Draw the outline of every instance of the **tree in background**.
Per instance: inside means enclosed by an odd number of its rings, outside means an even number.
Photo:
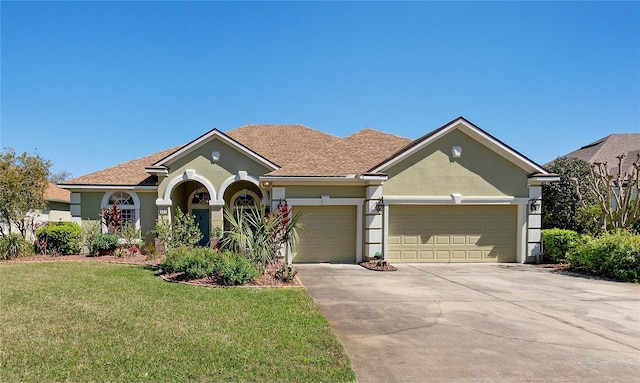
[[[66,171],[62,170],[63,171],[60,171],[50,175],[49,180],[51,182],[55,184],[59,184],[68,179],[71,178],[72,174]]]
[[[559,157],[548,168],[549,171],[560,175],[560,181],[543,185],[542,222],[542,226],[546,229],[555,228],[572,230],[584,233],[587,228],[581,217],[580,211],[581,206],[580,197],[576,192],[576,185],[571,179],[582,180],[586,180],[590,173],[590,164],[583,160],[575,158]],[[591,205],[595,203],[595,199],[587,187],[582,182],[578,182],[578,187],[585,205]]]
[[[13,227],[17,228],[21,235],[25,237],[29,229],[33,227],[34,212],[44,209],[47,205],[45,194],[48,184],[48,179],[51,162],[43,158],[37,154],[31,155],[24,153],[18,156],[12,148],[4,148],[0,154],[0,220],[8,223],[6,227],[0,226],[0,235],[11,233]]]
[[[583,209],[589,209],[598,214],[590,214],[591,221],[604,232],[617,229],[630,229],[640,218],[640,204],[638,204],[638,195],[640,191],[639,179],[640,173],[640,153],[628,172],[623,169],[622,163],[627,154],[623,154],[617,157],[618,161],[617,167],[609,169],[607,162],[596,162],[590,166],[590,172],[583,183],[577,178],[572,179],[576,191]],[[589,195],[594,196],[597,209],[593,209],[594,203],[587,199]],[[584,192],[585,187],[588,195]]]

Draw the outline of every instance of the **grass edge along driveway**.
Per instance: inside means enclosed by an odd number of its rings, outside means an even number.
[[[346,353],[315,304],[303,288],[245,288],[217,289],[166,283],[145,267],[85,262],[47,262],[43,263],[0,263],[0,381],[164,381],[223,381],[280,382],[327,381],[336,382],[355,381],[355,376]]]

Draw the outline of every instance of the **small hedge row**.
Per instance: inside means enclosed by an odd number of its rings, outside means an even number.
[[[186,279],[198,279],[208,277],[214,277],[221,285],[238,285],[246,283],[252,280],[258,273],[254,265],[245,257],[241,255],[227,251],[221,253],[213,249],[200,247],[192,248],[183,246],[170,250],[167,254],[166,258],[161,265],[162,272],[168,273],[181,272]]]
[[[640,235],[625,231],[620,231],[613,233],[604,233],[596,237],[582,235],[570,230],[548,229],[542,231],[545,258],[555,262],[567,262],[572,270],[582,273],[627,282],[640,282]]]
[[[571,269],[579,272],[626,282],[640,282],[640,235],[633,234],[625,231],[621,231],[613,233],[604,233],[595,238],[587,235],[581,237],[567,255],[567,259]]]

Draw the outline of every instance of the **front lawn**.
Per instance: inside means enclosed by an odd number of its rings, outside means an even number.
[[[145,267],[89,262],[44,262],[40,263],[0,263],[0,381],[147,381],[151,382],[190,381],[248,381],[281,382],[324,381],[339,382],[356,380],[346,354],[312,300],[303,288],[205,288],[164,282]]]

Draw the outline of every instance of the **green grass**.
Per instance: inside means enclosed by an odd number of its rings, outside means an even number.
[[[355,376],[343,348],[331,331],[327,322],[303,288],[253,288],[216,289],[166,283],[144,267],[87,262],[47,262],[43,263],[0,263],[0,381],[72,381],[76,382],[105,381],[147,381],[151,382],[190,381],[249,381],[254,382],[355,381]]]

